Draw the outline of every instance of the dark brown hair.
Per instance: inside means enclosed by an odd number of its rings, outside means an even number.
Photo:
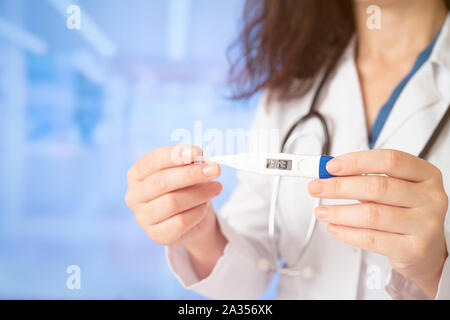
[[[272,94],[276,92],[277,98],[283,100],[300,97],[310,90],[319,72],[325,69],[329,69],[339,58],[345,49],[354,32],[355,28],[352,0],[247,0],[244,10],[243,27],[240,36],[231,48],[238,50],[237,58],[232,60],[229,80],[234,90],[234,99],[247,98],[264,88],[268,88]],[[445,0],[447,6],[450,10],[450,0]]]

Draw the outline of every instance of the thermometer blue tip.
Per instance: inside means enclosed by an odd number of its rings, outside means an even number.
[[[335,176],[328,172],[326,168],[326,164],[331,160],[334,158],[330,156],[321,156],[320,160],[319,169],[319,178],[323,179],[335,177]]]

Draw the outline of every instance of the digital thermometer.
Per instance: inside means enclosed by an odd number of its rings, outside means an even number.
[[[243,153],[230,155],[209,157],[204,157],[202,161],[210,162],[214,162],[240,170],[252,172],[267,175],[286,176],[312,178],[328,178],[335,177],[326,170],[326,164],[334,157],[326,156],[297,155],[282,153]]]

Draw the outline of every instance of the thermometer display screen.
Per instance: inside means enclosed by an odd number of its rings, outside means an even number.
[[[267,159],[267,166],[265,166],[269,169],[288,170],[292,170],[292,160],[273,159]]]

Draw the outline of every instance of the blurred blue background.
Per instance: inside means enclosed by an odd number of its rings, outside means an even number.
[[[247,128],[251,124],[256,100],[237,102],[227,99],[226,75],[227,71],[226,49],[238,32],[243,0],[0,0],[0,298],[61,299],[165,299],[202,298],[194,293],[183,289],[168,268],[163,248],[151,242],[135,221],[134,215],[124,204],[127,170],[135,160],[152,149],[173,143],[170,134],[177,128],[192,130],[194,120],[202,120],[205,128]],[[225,170],[220,180],[224,183],[224,193],[213,202],[218,209],[225,202],[236,183],[235,172]],[[81,269],[81,290],[69,290],[66,286],[68,265],[78,265]],[[71,14],[65,10],[72,4],[80,6],[80,29],[69,29],[66,23]],[[270,288],[263,297],[272,297],[274,290]]]

